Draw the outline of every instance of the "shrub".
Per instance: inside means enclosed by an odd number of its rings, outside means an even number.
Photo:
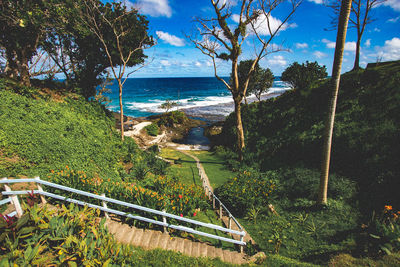
[[[281,80],[287,82],[292,88],[302,90],[310,89],[309,88],[313,82],[323,79],[327,77],[326,66],[321,66],[316,62],[310,62],[306,61],[306,63],[301,64],[295,62],[285,69],[286,70],[282,73]]]
[[[99,221],[94,219],[99,215],[99,210],[95,211],[86,207],[81,209],[71,204],[68,208],[63,205],[58,211],[44,208],[40,208],[36,205],[30,208],[28,207],[26,212],[20,219],[8,225],[4,220],[0,219],[0,228],[2,233],[0,237],[0,246],[3,256],[0,256],[0,266],[12,266],[13,264],[24,265],[54,265],[79,266],[84,265],[91,266],[100,265],[106,262],[119,265],[123,265],[131,262],[131,257],[135,254],[133,249],[116,243],[111,235],[105,230],[104,225],[105,220]]]
[[[119,180],[103,179],[99,177],[88,175],[82,171],[77,171],[71,170],[68,166],[64,169],[59,171],[52,171],[48,176],[49,180],[69,187],[94,193],[99,195],[103,193],[108,197],[158,210],[164,209],[168,212],[178,215],[188,216],[192,216],[196,209],[206,209],[208,205],[206,197],[202,188],[196,185],[186,185],[169,178],[161,176],[156,178],[148,185],[141,185],[138,181],[134,182],[127,182]],[[69,194],[62,191],[62,195],[67,196],[77,196],[74,194]],[[60,192],[59,190],[47,188],[54,192]],[[123,206],[115,206],[122,210]],[[80,196],[79,199],[89,200]],[[115,205],[110,204],[110,208]]]
[[[253,170],[243,170],[239,172],[238,176],[227,182],[216,189],[215,193],[235,216],[243,217],[249,212],[251,208],[260,207],[266,207],[271,198],[271,194],[275,191],[276,185],[275,172],[259,173]]]
[[[145,127],[146,130],[148,135],[153,136],[157,136],[159,133],[159,128],[157,124],[155,123],[153,123]]]
[[[173,127],[175,123],[176,124],[181,124],[187,121],[188,119],[184,112],[180,111],[173,111],[162,115],[161,116],[157,123],[159,127],[160,126]]]

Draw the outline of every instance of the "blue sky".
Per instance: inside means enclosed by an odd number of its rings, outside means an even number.
[[[199,51],[194,46],[185,36],[192,34],[196,26],[193,22],[193,17],[213,17],[214,13],[210,1],[206,0],[139,0],[134,2],[124,1],[129,6],[134,6],[149,19],[150,34],[158,38],[156,46],[146,51],[149,58],[148,65],[135,73],[130,77],[205,77],[214,75],[210,59]],[[321,65],[326,65],[329,74],[331,73],[336,35],[336,31],[326,31],[330,26],[332,10],[322,5],[322,0],[304,0],[284,30],[274,39],[273,43],[282,44],[288,50],[268,55],[259,63],[262,67],[271,69],[275,75],[280,75],[285,68],[294,62],[317,61]],[[362,39],[360,64],[363,68],[369,62],[396,60],[400,60],[400,0],[389,0],[374,8],[372,12],[375,21],[368,25]],[[343,72],[349,71],[353,67],[355,53],[356,29],[349,28],[347,33],[346,46],[343,67]],[[241,59],[251,59],[253,50],[250,42],[244,44]],[[230,63],[219,62],[218,74],[222,76],[228,76],[230,72]],[[288,11],[286,3],[271,16],[276,19],[283,19],[283,15]],[[226,0],[232,4],[232,10],[234,14],[237,0]],[[235,25],[235,20],[229,20],[228,24]]]

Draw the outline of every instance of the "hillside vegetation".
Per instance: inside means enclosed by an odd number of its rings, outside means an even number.
[[[329,80],[320,81],[311,88],[289,91],[277,98],[242,106],[246,145],[243,164],[236,161],[235,145],[235,114],[230,114],[217,140],[221,140],[226,149],[220,147],[215,151],[226,157],[226,165],[239,171],[238,176],[216,189],[216,193],[244,226],[257,243],[254,249],[282,255],[302,261],[335,266],[399,266],[400,232],[398,185],[400,149],[400,61],[345,74],[341,78],[334,133],[331,167],[328,189],[328,205],[324,207],[316,205],[319,182],[319,169],[322,151],[322,136],[325,118],[328,111]],[[267,205],[272,204],[273,209]]]
[[[362,208],[381,208],[385,204],[400,205],[396,184],[400,175],[400,130],[398,126],[400,122],[400,61],[342,75],[338,99],[334,133],[331,166],[333,172],[350,178],[358,183]],[[328,98],[330,94],[328,90],[328,80],[315,87],[304,90],[292,90],[279,97],[265,101],[251,104],[243,107],[243,119],[245,131],[246,145],[245,162],[249,165],[256,167],[263,171],[291,166],[301,166],[318,169],[320,163],[322,151],[322,134],[324,126],[324,122],[328,109]],[[225,145],[234,144],[234,113],[227,118],[223,131],[221,140],[226,140]]]

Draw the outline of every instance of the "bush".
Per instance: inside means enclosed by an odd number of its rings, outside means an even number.
[[[276,185],[275,172],[259,173],[253,170],[243,170],[239,172],[238,176],[227,182],[215,190],[215,193],[235,216],[243,217],[248,213],[251,208],[258,207],[266,207],[271,198],[271,194],[275,191]]]
[[[306,63],[301,64],[295,62],[285,69],[286,70],[282,73],[281,80],[287,82],[292,88],[297,89],[304,91],[304,90],[309,89],[313,82],[323,79],[327,77],[326,66],[321,66],[316,62],[310,62],[306,61]]]
[[[92,266],[100,265],[106,262],[119,265],[124,265],[130,262],[135,251],[131,248],[127,246],[123,246],[115,242],[111,234],[106,231],[104,225],[104,218],[100,223],[96,218],[99,214],[99,210],[95,211],[86,207],[81,209],[71,204],[68,208],[63,205],[58,211],[44,208],[40,208],[36,205],[27,209],[26,213],[19,219],[15,222],[5,221],[0,218],[0,228],[2,233],[0,237],[0,246],[3,256],[0,256],[0,266],[12,266],[13,264],[24,265],[38,265],[42,266],[53,265],[79,266],[83,265]]]
[[[171,111],[173,112],[166,113],[162,115],[161,116],[157,123],[159,127],[160,126],[173,127],[175,123],[176,124],[180,124],[185,123],[188,119],[186,115],[181,111]]]
[[[145,180],[142,185],[139,181],[133,182],[127,182],[119,180],[103,179],[104,178],[89,175],[82,171],[71,170],[68,166],[60,171],[53,171],[47,176],[50,181],[77,189],[94,193],[99,195],[103,193],[108,197],[158,210],[164,209],[168,212],[178,215],[188,216],[192,216],[196,209],[202,210],[209,207],[206,197],[202,188],[196,185],[186,185],[169,178],[161,176],[157,177],[147,185]],[[60,194],[77,197],[75,194],[66,194],[63,190]],[[59,190],[47,188],[53,192],[59,193]],[[116,206],[120,210],[124,208],[121,206]],[[79,199],[85,199],[80,196]],[[112,203],[110,207],[114,206]]]
[[[157,124],[155,123],[153,123],[145,127],[146,130],[148,135],[153,136],[157,136],[159,133],[159,128]]]

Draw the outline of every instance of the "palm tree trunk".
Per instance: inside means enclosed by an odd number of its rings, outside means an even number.
[[[352,0],[342,0],[336,43],[331,83],[332,89],[332,93],[329,106],[329,110],[325,126],[324,134],[323,138],[324,142],[323,147],[323,153],[321,167],[321,172],[319,190],[317,204],[325,205],[327,202],[327,196],[328,182],[329,170],[331,151],[332,139],[335,115],[336,106],[340,80],[340,75],[343,57],[347,28],[351,7]]]

